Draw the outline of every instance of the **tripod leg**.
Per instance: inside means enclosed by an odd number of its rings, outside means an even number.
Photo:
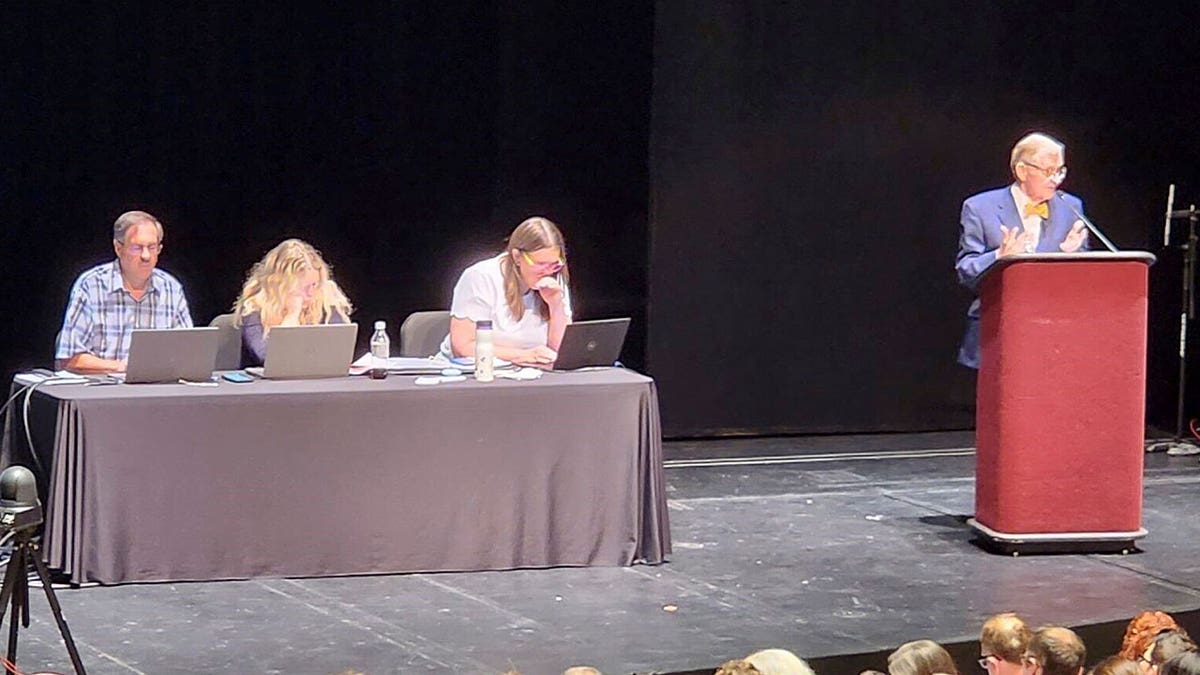
[[[36,545],[31,545],[33,549],[29,554],[35,567],[60,633],[66,647],[76,674],[81,675],[87,675],[58,601],[51,584],[50,576],[46,567],[40,556],[40,551]]]
[[[27,583],[28,566],[27,559],[28,553],[25,542],[18,541],[14,546],[6,577],[6,585],[12,578],[12,586],[6,588],[10,593],[10,603],[11,609],[7,658],[10,663],[15,665],[21,610],[23,603],[27,603]]]

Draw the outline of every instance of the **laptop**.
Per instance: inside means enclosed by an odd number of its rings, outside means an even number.
[[[132,329],[126,371],[122,380],[127,383],[151,383],[176,382],[180,380],[207,381],[212,378],[219,344],[219,329],[215,327],[197,327],[193,328],[158,329]]]
[[[620,355],[631,319],[627,317],[611,319],[574,322],[567,326],[558,350],[558,356],[554,366],[554,370],[573,370],[586,367],[605,366],[612,366]]]
[[[263,368],[245,368],[248,373],[268,379],[299,379],[341,377],[348,376],[358,332],[357,323],[293,326],[278,326],[271,329],[267,336],[267,352]]]

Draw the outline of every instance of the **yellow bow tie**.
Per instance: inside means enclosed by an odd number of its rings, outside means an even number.
[[[1048,202],[1042,202],[1037,204],[1029,203],[1024,206],[1024,216],[1027,217],[1033,214],[1037,215],[1044,220],[1048,219]]]

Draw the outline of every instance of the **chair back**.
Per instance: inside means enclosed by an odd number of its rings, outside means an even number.
[[[212,320],[209,325],[220,328],[220,336],[215,369],[220,370],[235,370],[241,367],[242,349],[241,331],[239,327],[234,324],[235,314],[230,313],[219,315]]]
[[[400,331],[400,356],[411,357],[422,357],[436,354],[449,329],[450,311],[437,310],[412,312],[402,323]]]

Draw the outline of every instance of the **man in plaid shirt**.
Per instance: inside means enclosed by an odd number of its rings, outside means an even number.
[[[163,227],[158,220],[146,212],[132,211],[123,214],[115,221],[113,229],[116,260],[93,267],[80,275],[73,285],[56,349],[56,368],[85,373],[124,372],[132,330],[136,328],[163,328],[191,327],[193,323],[181,284],[171,275],[156,268],[163,244]]]

